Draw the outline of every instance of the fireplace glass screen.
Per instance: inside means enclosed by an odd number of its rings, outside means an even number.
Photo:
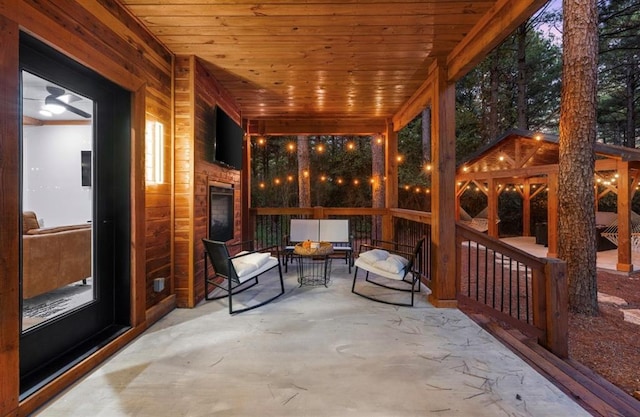
[[[209,239],[225,242],[234,238],[234,208],[233,189],[214,186],[209,186]]]

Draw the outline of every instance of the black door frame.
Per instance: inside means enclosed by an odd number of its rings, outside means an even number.
[[[63,373],[95,351],[126,331],[131,327],[131,251],[130,247],[131,235],[131,92],[125,90],[94,72],[25,34],[20,35],[20,69],[28,71],[62,86],[66,86],[92,99],[95,103],[93,152],[94,156],[93,242],[94,254],[93,271],[96,301],[52,322],[21,334],[20,341],[20,390],[22,399]]]

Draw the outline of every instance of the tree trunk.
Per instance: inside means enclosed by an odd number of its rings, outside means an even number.
[[[488,141],[489,143],[493,141],[497,138],[499,132],[498,123],[498,110],[499,66],[499,57],[497,51],[494,51],[491,58],[490,81],[490,95],[489,112]]]
[[[559,134],[558,227],[559,257],[566,261],[569,287],[569,308],[575,312],[587,315],[598,315],[597,290],[594,191],[594,146],[596,134],[596,85],[598,44],[597,35],[597,13],[596,0],[564,0],[563,57],[563,75]]]
[[[527,23],[526,21],[518,27],[517,38],[517,57],[518,61],[517,82],[518,89],[517,94],[517,126],[521,129],[528,129],[527,110],[527,94],[526,47]]]
[[[297,139],[298,175],[298,197],[299,207],[311,207],[310,179],[311,175],[310,168],[309,141],[307,136],[299,135]]]
[[[625,146],[635,148],[635,96],[634,92],[636,88],[634,74],[633,70],[634,66],[630,65],[625,69],[626,73],[626,121]],[[634,57],[630,57],[632,63]]]
[[[430,162],[431,160],[431,107],[426,107],[422,112],[422,145],[423,161]]]
[[[372,208],[385,208],[384,178],[384,170],[385,166],[384,153],[384,146],[377,142],[381,135],[377,135],[372,138],[371,146],[372,150]],[[375,222],[376,223],[374,229],[377,235],[371,237],[377,239],[381,239],[382,223],[382,216],[374,216]]]

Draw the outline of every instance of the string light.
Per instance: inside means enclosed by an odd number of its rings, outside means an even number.
[[[396,159],[397,159],[397,162],[401,162],[403,161],[403,157],[402,155],[398,155]]]
[[[412,191],[415,193],[423,193],[428,194],[430,193],[430,189],[426,187],[422,188],[419,186],[406,184],[400,187],[407,191]],[[295,175],[288,174],[283,178],[279,177],[273,178],[271,183],[275,186],[282,185],[285,181],[291,183],[295,181]],[[318,178],[319,182],[324,182],[331,181],[330,177],[325,174],[321,174]],[[364,179],[356,178],[350,181],[353,186],[360,186]],[[364,180],[374,186],[379,181],[374,177],[370,177]],[[345,180],[339,177],[334,180],[335,185],[345,185]],[[257,184],[260,189],[266,189],[268,185],[264,181]],[[310,171],[307,170],[302,171],[302,176],[306,178],[310,176]],[[473,189],[472,185],[468,185],[466,189]],[[381,180],[386,182],[386,177],[382,177]],[[462,186],[463,182],[458,182],[458,185]],[[475,191],[479,190],[476,186]]]
[[[354,143],[350,142],[347,145],[347,149],[350,150],[354,150],[355,148],[355,147]]]
[[[294,143],[290,143],[287,145],[287,149],[292,152],[295,150],[295,146]]]
[[[379,136],[376,141],[377,144],[382,144],[383,142],[383,141],[382,137]]]
[[[316,147],[316,151],[319,153],[323,153],[324,151],[324,145],[322,144],[318,144]]]
[[[431,171],[432,169],[432,165],[429,163],[428,162],[425,166],[425,170],[427,171]]]
[[[259,136],[261,137],[258,137],[257,142],[258,145],[262,146],[266,144],[266,140],[263,136]]]

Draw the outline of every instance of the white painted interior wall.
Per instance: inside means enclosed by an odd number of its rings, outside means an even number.
[[[45,125],[43,126],[24,126],[23,135],[23,211],[34,211],[41,222],[41,226],[48,227],[86,223],[92,219],[92,187],[82,186],[81,175],[81,151],[92,150],[92,126],[59,125]]]

